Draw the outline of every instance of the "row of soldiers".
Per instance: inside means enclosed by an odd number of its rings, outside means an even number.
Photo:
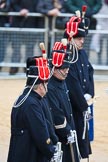
[[[43,43],[39,43],[42,51],[42,56],[38,57],[34,56],[27,59],[27,73],[26,71],[27,78],[26,85],[22,93],[18,98],[14,104],[12,109],[11,118],[11,135],[9,151],[8,158],[7,162],[80,162],[81,158],[85,158],[89,159],[89,156],[91,153],[90,141],[88,133],[89,107],[88,101],[94,97],[93,67],[88,60],[85,50],[83,48],[84,39],[88,32],[89,20],[84,16],[86,11],[86,6],[83,6],[81,15],[79,11],[76,11],[76,15],[72,16],[66,24],[66,26],[64,34],[64,38],[60,41],[55,43],[53,47],[49,58],[47,58],[45,48]]]

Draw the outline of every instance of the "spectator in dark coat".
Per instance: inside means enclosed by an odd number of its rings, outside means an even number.
[[[34,0],[11,0],[11,4],[13,9],[13,12],[19,12],[20,14],[20,16],[13,16],[11,24],[11,27],[18,28],[36,28],[36,18],[34,17],[27,17],[27,14],[31,12],[36,12],[36,1]],[[30,38],[30,34],[26,32],[23,32],[23,34],[20,30],[20,32],[13,34],[12,41],[13,54],[12,57],[12,62],[17,62],[17,63],[21,61],[21,45],[25,45],[26,46],[25,55],[25,60],[29,57],[34,55],[34,46],[35,42],[33,43]],[[10,74],[16,74],[18,72],[18,68],[16,67],[11,67],[10,72]],[[19,35],[16,35],[17,34]]]
[[[68,38],[70,47],[70,51],[72,52],[72,55],[78,55],[76,61],[75,60],[73,64],[71,64],[68,75],[66,79],[66,83],[69,90],[69,94],[70,100],[73,110],[73,115],[77,132],[78,140],[79,147],[82,159],[83,158],[88,158],[91,153],[90,141],[89,140],[87,124],[87,120],[84,120],[85,116],[85,112],[87,112],[89,105],[88,105],[86,96],[89,96],[89,99],[94,97],[94,88],[93,71],[94,71],[92,66],[88,60],[88,58],[84,49],[83,48],[84,41],[86,34],[87,36],[88,30],[89,20],[86,18],[84,18],[80,17],[80,13],[79,11],[79,15],[77,11],[78,18],[77,16],[75,16],[71,17],[66,27],[65,36],[66,37]],[[67,27],[70,26],[70,28]]]
[[[97,51],[98,53],[98,62],[99,66],[101,63],[102,65],[104,60],[104,64],[108,65],[108,34],[104,33],[106,34],[103,34],[97,33],[99,37],[98,42],[97,40],[97,45],[99,50]],[[101,9],[99,13],[99,14],[103,14],[106,15],[106,18],[98,18],[98,24],[100,29],[103,30],[107,30],[108,28],[107,29],[108,19],[107,17],[108,13],[108,0],[103,0],[103,4]],[[103,52],[106,51],[106,58],[103,60],[102,61],[103,57]],[[93,46],[95,50],[95,44],[93,40]],[[106,45],[104,48],[104,44],[106,44]]]
[[[53,17],[57,17],[60,13],[64,13],[65,12],[64,5],[64,0],[46,0],[48,1],[44,0],[38,0],[37,3],[37,9],[36,7],[37,12],[41,13],[48,17],[49,21],[49,27],[48,25],[49,31],[48,46],[48,56],[50,55],[52,44],[51,45],[51,40],[50,29],[51,31],[53,27],[52,24],[52,19]],[[39,20],[38,21],[38,25],[39,29],[40,27],[44,27],[44,20],[45,19],[41,18],[42,19],[38,18]],[[62,19],[61,16],[59,20],[61,21],[57,21],[58,23],[58,25],[59,27],[63,25],[61,19]],[[55,19],[58,20],[59,16],[58,18]]]
[[[11,118],[11,135],[9,152],[8,157],[8,162],[49,162],[53,157],[53,160],[56,160],[55,147],[50,136],[50,134],[45,116],[42,105],[42,99],[43,97],[46,93],[47,82],[49,77],[49,71],[48,67],[32,66],[30,69],[28,74],[26,86],[23,92],[19,97],[15,103],[12,109]]]
[[[7,45],[9,41],[8,35],[7,37],[5,31],[0,31],[0,62],[3,62],[5,57]],[[4,12],[9,12],[11,8],[10,0],[1,0],[0,3],[0,12],[6,13]],[[9,17],[9,16],[0,15],[0,27],[9,27],[10,26]],[[0,69],[1,71],[1,66]]]
[[[63,3],[64,5],[64,0],[46,0],[48,1],[44,0],[38,0],[37,3],[37,7],[36,8],[37,12],[41,13],[49,17],[51,22],[51,17],[54,16],[58,16],[60,12],[64,12]],[[43,27],[43,19],[41,19],[37,22],[39,23],[39,28],[40,26]],[[50,26],[49,26],[50,28],[52,27]]]

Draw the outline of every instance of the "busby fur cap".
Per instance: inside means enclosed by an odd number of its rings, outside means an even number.
[[[55,43],[52,50],[50,60],[50,65],[51,67],[55,66],[57,68],[62,68],[60,69],[69,68],[70,64],[70,59],[71,61],[70,54],[67,50],[67,44],[65,44],[62,42],[55,42]]]
[[[30,66],[47,66],[48,64],[48,60],[44,58],[41,56],[35,56],[33,57],[28,57],[26,63],[26,67],[27,71],[26,69],[26,75],[28,75],[29,70]]]
[[[71,38],[74,37],[72,38],[79,37],[85,37],[88,33],[88,32],[90,21],[89,19],[85,17],[86,10],[87,8],[86,6],[82,6],[82,15],[81,17],[80,11],[76,11],[76,15],[71,17],[67,23],[66,26],[65,37]]]
[[[30,66],[27,77],[27,80],[26,85],[30,86],[33,85],[34,82],[37,78],[37,80],[35,84],[44,83],[42,82],[47,82],[49,78],[50,74],[50,70],[49,70],[48,66],[39,66],[41,67],[37,66]]]

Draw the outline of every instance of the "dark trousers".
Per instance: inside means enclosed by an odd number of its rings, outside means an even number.
[[[21,48],[23,44],[25,47],[25,55],[24,62],[25,62],[27,58],[34,55],[34,44],[30,38],[29,35],[30,34],[24,33],[20,32],[22,33],[18,33],[18,35],[16,34],[14,35],[13,33],[12,38],[12,48],[13,52],[12,57],[12,62],[20,62],[21,60]]]

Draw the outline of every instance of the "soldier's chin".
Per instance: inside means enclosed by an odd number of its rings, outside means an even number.
[[[66,73],[64,78],[66,79],[67,75]]]
[[[78,49],[83,49],[83,46],[78,46]]]
[[[62,80],[65,80],[67,76],[67,74],[63,75],[62,76]]]

